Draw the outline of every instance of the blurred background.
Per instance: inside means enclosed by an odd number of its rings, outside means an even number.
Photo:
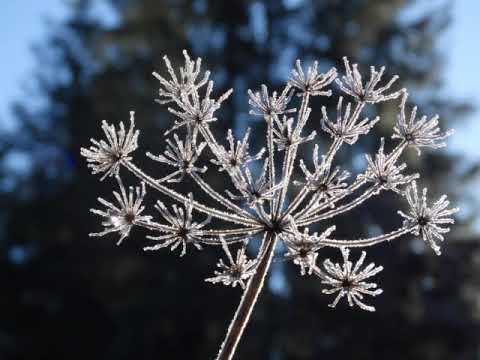
[[[216,93],[234,86],[235,94],[223,108],[215,128],[221,139],[229,127],[241,133],[248,125],[258,132],[253,148],[262,147],[263,122],[249,117],[246,90],[264,83],[278,89],[285,83],[295,59],[318,60],[322,70],[334,66],[342,70],[341,58],[345,55],[360,63],[365,74],[369,65],[387,65],[388,76],[400,74],[402,87],[409,87],[411,105],[417,104],[422,114],[440,114],[442,127],[457,129],[446,151],[424,152],[420,158],[410,149],[405,157],[411,169],[422,172],[422,182],[437,196],[446,192],[463,208],[439,258],[417,238],[406,239],[369,250],[369,259],[386,267],[377,279],[385,293],[372,301],[378,312],[370,314],[340,306],[333,310],[326,306],[332,299],[322,294],[318,278],[300,278],[296,266],[277,261],[239,348],[237,359],[264,360],[317,359],[463,360],[480,359],[480,223],[479,219],[480,124],[476,107],[479,100],[478,1],[338,0],[169,0],[20,0],[2,2],[0,14],[1,65],[0,119],[0,359],[212,359],[240,297],[240,290],[206,284],[203,279],[211,274],[220,253],[216,248],[198,253],[192,248],[183,259],[167,251],[144,254],[145,234],[138,230],[118,248],[114,238],[89,238],[87,234],[100,229],[99,221],[87,209],[97,206],[96,196],[109,196],[113,184],[90,175],[84,160],[79,157],[79,147],[89,145],[89,138],[100,136],[100,120],[127,121],[129,109],[136,109],[138,127],[142,130],[136,161],[156,175],[164,171],[140,154],[144,150],[163,151],[163,132],[173,121],[166,109],[153,102],[159,85],[150,72],[163,70],[162,56],[167,53],[173,62],[180,65],[182,48],[202,58],[216,80]],[[400,221],[395,211],[405,206],[395,197],[382,196],[337,221],[337,234],[353,238],[396,228]],[[365,164],[363,154],[376,151],[380,136],[390,137],[396,112],[396,102],[375,109],[383,117],[376,130],[336,160],[343,166],[358,172]],[[210,180],[214,187],[222,186],[223,179],[211,171]],[[319,119],[320,103],[314,103],[313,119]]]

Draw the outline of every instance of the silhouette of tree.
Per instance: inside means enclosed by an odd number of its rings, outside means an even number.
[[[98,134],[100,120],[118,121],[127,119],[129,110],[136,109],[143,150],[159,150],[163,143],[163,132],[173,121],[166,111],[153,102],[158,85],[151,72],[160,69],[163,53],[180,62],[183,47],[202,57],[214,75],[218,92],[234,86],[236,94],[224,108],[215,127],[220,135],[228,128],[262,130],[264,123],[248,117],[246,90],[264,83],[278,89],[286,79],[295,59],[318,60],[323,69],[333,65],[342,70],[341,59],[345,55],[362,64],[386,65],[389,75],[399,74],[403,84],[415,89],[410,99],[426,114],[439,112],[445,123],[460,117],[469,107],[439,95],[443,55],[435,46],[439,35],[449,22],[449,8],[441,8],[409,20],[403,13],[414,2],[403,0],[380,1],[372,0],[335,1],[111,0],[110,4],[117,21],[108,25],[92,0],[73,1],[67,21],[54,25],[48,39],[37,50],[39,69],[36,75],[34,98],[40,100],[38,105],[27,98],[16,105],[18,129],[14,134],[3,134],[5,148],[0,148],[2,185],[2,222],[0,266],[3,288],[0,298],[0,355],[6,359],[129,359],[133,358],[204,359],[213,357],[240,296],[239,289],[216,288],[203,282],[213,269],[220,250],[210,249],[201,253],[191,252],[181,259],[166,253],[143,253],[140,249],[145,235],[138,229],[119,248],[107,239],[88,238],[87,234],[99,226],[87,210],[94,205],[97,194],[109,194],[109,185],[99,185],[88,172],[78,150]],[[376,302],[377,314],[366,314],[340,308],[331,310],[315,278],[298,279],[297,269],[284,262],[276,262],[267,289],[260,300],[237,355],[238,359],[312,359],[332,357],[339,359],[471,359],[478,350],[478,313],[475,319],[472,294],[478,294],[478,280],[473,274],[478,248],[473,242],[448,244],[441,259],[424,251],[421,241],[405,241],[372,250],[374,257],[387,268],[380,276],[385,293]],[[389,215],[401,206],[394,197],[370,202],[336,225],[340,237],[394,228],[399,217]],[[407,160],[429,177],[422,181],[438,192],[456,183],[449,177],[458,161],[445,152],[418,157],[412,150]],[[379,144],[369,142],[377,136],[362,140],[355,151],[343,151],[340,159],[348,168],[362,160],[357,153],[374,152]],[[375,129],[378,135],[389,137],[396,112],[395,104],[380,107],[381,122]],[[28,155],[24,168],[9,166],[8,158]],[[138,162],[160,175],[162,170],[138,155]],[[254,148],[261,148],[263,139],[255,139]],[[221,176],[208,181],[222,186]],[[320,119],[318,112],[310,116]]]

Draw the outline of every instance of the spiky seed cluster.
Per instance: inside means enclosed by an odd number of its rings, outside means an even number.
[[[446,195],[442,195],[432,206],[428,206],[427,197],[427,188],[423,189],[421,198],[419,197],[415,180],[406,190],[405,195],[409,205],[409,211],[406,213],[399,211],[398,213],[405,219],[404,224],[405,227],[411,227],[414,234],[421,237],[434,251],[438,256],[442,253],[437,241],[444,241],[444,234],[450,232],[449,224],[453,224],[454,220],[450,216],[459,211],[458,208],[447,209],[449,202]]]
[[[168,57],[164,55],[163,59],[171,79],[167,80],[156,72],[151,73],[160,81],[161,86],[159,90],[159,99],[155,100],[162,105],[170,102],[174,102],[184,94],[190,94],[194,89],[198,89],[205,85],[208,81],[210,73],[209,71],[205,72],[203,78],[197,82],[199,76],[201,72],[201,60],[199,57],[196,61],[192,61],[186,50],[183,50],[183,54],[185,59],[185,65],[179,69],[179,76],[178,78],[175,72]]]
[[[378,116],[372,120],[366,118],[359,122],[357,112],[351,113],[351,103],[348,103],[343,114],[342,109],[343,97],[340,97],[337,106],[337,117],[336,122],[330,121],[327,114],[327,110],[325,106],[322,107],[323,118],[321,124],[323,130],[335,139],[340,139],[349,145],[353,145],[361,135],[366,135],[380,119]]]
[[[313,140],[316,135],[316,131],[312,131],[309,135],[305,137],[301,137],[294,132],[293,122],[294,124],[294,118],[288,118],[284,115],[281,121],[278,117],[275,120],[276,127],[272,128],[274,135],[273,143],[276,143],[278,151],[282,151],[292,146],[296,146]],[[308,109],[308,113],[310,112]],[[307,117],[310,115],[306,115]]]
[[[341,79],[335,79],[342,91],[351,96],[355,99],[360,102],[372,103],[372,104],[395,99],[403,93],[404,89],[387,94],[384,93],[389,90],[399,77],[396,75],[394,76],[383,86],[376,88],[382,79],[386,68],[382,66],[378,72],[373,65],[370,68],[370,78],[364,86],[362,77],[358,69],[358,65],[354,63],[351,67],[347,57],[343,57],[346,73]]]
[[[276,191],[278,191],[282,185],[281,183],[277,184],[274,187],[270,186],[267,180],[267,170],[268,164],[266,160],[261,172],[257,179],[254,179],[249,169],[245,169],[245,180],[241,182],[238,188],[242,195],[235,195],[228,191],[227,192],[231,199],[236,200],[244,200],[250,207],[254,207],[257,204],[262,204],[264,201],[272,199]]]
[[[295,185],[302,186],[306,186],[311,191],[317,195],[317,200],[327,199],[331,199],[343,194],[348,191],[347,187],[348,185],[345,181],[350,175],[349,171],[341,170],[338,166],[333,169],[329,166],[325,166],[326,160],[324,156],[320,162],[319,157],[319,146],[316,144],[313,151],[313,157],[314,171],[310,172],[303,160],[300,160],[300,167],[305,176],[305,181],[294,181]]]
[[[131,160],[130,153],[137,149],[138,145],[139,130],[135,130],[134,111],[130,113],[130,125],[127,132],[123,122],[120,122],[118,131],[114,125],[108,124],[104,119],[102,126],[106,139],[98,141],[92,138],[91,141],[94,145],[89,148],[81,148],[81,155],[87,159],[88,165],[92,170],[92,174],[104,173],[100,180],[104,180],[108,176],[118,175],[121,160]]]
[[[377,153],[374,159],[368,154],[365,156],[368,163],[367,171],[359,176],[359,178],[377,184],[378,188],[378,191],[383,190],[390,190],[398,193],[400,191],[399,187],[409,184],[414,180],[418,178],[420,174],[404,175],[401,172],[407,167],[405,163],[398,165],[396,163],[398,157],[394,155],[385,154],[384,149],[385,142],[383,137],[381,139],[381,144]]]
[[[318,233],[310,234],[308,227],[304,228],[304,232],[300,232],[295,224],[293,219],[291,219],[292,228],[291,232],[285,233],[282,237],[287,249],[287,251],[284,256],[287,259],[292,260],[294,264],[300,266],[300,272],[302,276],[307,274],[311,275],[316,266],[316,263],[318,255],[318,251],[324,246],[322,242],[324,240],[334,231],[336,227],[332,226],[328,228],[319,235]]]
[[[247,258],[246,251],[246,242],[244,242],[243,246],[237,251],[236,258],[233,257],[227,244],[224,238],[220,237],[221,244],[224,251],[227,256],[228,263],[225,263],[222,258],[218,261],[217,266],[220,270],[215,270],[214,272],[215,276],[210,278],[205,279],[205,281],[213,283],[222,283],[227,286],[236,287],[237,283],[245,290],[245,281],[249,279],[256,271],[257,260],[253,259],[253,260]]]
[[[132,228],[135,224],[142,222],[148,223],[152,216],[143,216],[141,215],[144,210],[143,202],[146,192],[144,183],[139,187],[129,187],[128,194],[119,176],[116,177],[118,183],[120,192],[113,191],[113,194],[119,204],[117,206],[99,196],[98,201],[107,208],[104,210],[91,209],[91,212],[106,219],[101,223],[105,227],[104,231],[96,233],[91,233],[90,236],[103,236],[110,233],[118,233],[120,237],[117,243],[118,246],[129,235]]]
[[[343,264],[333,263],[330,259],[326,259],[323,264],[325,271],[325,276],[321,282],[331,288],[324,289],[322,293],[329,294],[337,294],[336,299],[328,306],[335,307],[343,297],[347,298],[348,303],[352,308],[355,304],[360,308],[367,311],[375,311],[375,307],[365,304],[364,299],[365,296],[376,296],[384,292],[377,288],[377,284],[364,281],[374,276],[378,273],[383,270],[382,266],[376,267],[374,263],[371,263],[363,269],[361,269],[367,253],[363,250],[360,257],[355,265],[349,260],[350,250],[345,248],[341,248],[343,260]]]
[[[220,160],[212,159],[211,162],[219,166],[219,171],[240,171],[242,167],[252,161],[260,159],[265,151],[264,147],[256,155],[250,155],[249,150],[249,144],[250,128],[248,128],[242,141],[237,141],[236,143],[231,129],[228,130],[227,135],[227,139],[230,148],[227,150],[222,146],[220,149]]]
[[[261,88],[261,92],[254,92],[248,89],[249,103],[253,109],[249,110],[251,115],[262,116],[272,116],[296,112],[296,109],[287,109],[289,103],[293,95],[293,92],[289,84],[287,85],[279,96],[275,90],[270,97],[267,86],[262,84]]]
[[[306,75],[304,72],[300,60],[297,59],[295,69],[292,70],[289,85],[299,90],[297,96],[301,96],[305,94],[308,94],[312,96],[331,96],[331,90],[323,90],[334,81],[337,75],[337,71],[334,67],[325,73],[318,73],[318,62],[314,61],[313,65],[308,67]]]
[[[166,139],[167,147],[163,155],[156,156],[148,152],[145,154],[149,157],[154,160],[177,168],[178,170],[171,174],[166,181],[171,182],[181,182],[186,174],[190,174],[194,172],[203,173],[207,171],[207,166],[199,167],[195,166],[196,161],[197,161],[206,145],[206,143],[202,142],[197,145],[194,144],[190,136],[184,141],[180,140],[177,134],[174,134],[174,143],[170,139]]]
[[[159,200],[155,206],[155,207],[160,213],[165,221],[169,224],[169,227],[165,227],[160,231],[166,233],[158,236],[147,236],[147,238],[158,241],[161,243],[151,246],[144,247],[144,250],[156,250],[170,246],[171,252],[181,245],[182,249],[180,256],[184,256],[186,253],[186,248],[187,244],[193,244],[197,249],[201,250],[202,248],[201,244],[203,235],[202,228],[212,221],[210,215],[203,221],[199,223],[195,222],[192,217],[193,203],[193,195],[190,193],[187,201],[183,208],[176,205],[172,205],[172,212],[168,210],[164,203]]]
[[[417,112],[417,107],[414,106],[407,121],[406,108],[406,104],[408,97],[408,93],[404,92],[400,106],[400,112],[397,117],[397,121],[394,130],[393,139],[397,138],[407,142],[408,145],[414,147],[417,151],[418,155],[421,155],[421,147],[437,149],[447,146],[444,140],[453,134],[454,130],[449,130],[444,133],[440,131],[439,124],[439,116],[436,115],[430,119],[423,115],[419,120],[416,118]]]
[[[165,132],[166,135],[184,126],[195,128],[208,124],[217,120],[217,119],[214,115],[216,111],[220,108],[222,103],[231,95],[232,90],[227,91],[216,100],[211,98],[211,94],[213,87],[213,81],[208,81],[204,98],[200,100],[199,96],[189,96],[188,93],[182,93],[180,102],[177,98],[176,104],[178,105],[179,109],[169,108],[167,109],[178,118],[170,129]]]
[[[209,72],[201,73],[201,59],[192,60],[184,51],[185,63],[176,74],[168,58],[164,57],[169,79],[153,73],[160,83],[158,103],[170,105],[169,111],[176,118],[166,135],[176,130],[172,137],[166,140],[167,146],[163,154],[148,156],[173,170],[162,178],[156,179],[148,175],[134,164],[130,155],[137,147],[138,132],[135,128],[132,111],[128,132],[122,122],[118,128],[103,122],[105,140],[92,140],[93,146],[81,150],[94,174],[117,175],[121,192],[114,192],[118,205],[99,199],[107,210],[91,210],[103,218],[104,231],[91,235],[100,236],[118,232],[121,241],[128,236],[133,225],[143,227],[154,233],[147,238],[158,242],[143,248],[149,250],[181,248],[180,256],[184,255],[189,244],[201,249],[203,245],[222,245],[228,261],[220,260],[209,282],[248,288],[261,286],[277,241],[281,241],[285,246],[284,258],[299,266],[301,275],[314,274],[321,278],[325,294],[336,294],[332,307],[345,297],[350,305],[369,311],[375,310],[364,302],[364,296],[375,296],[381,293],[376,284],[366,281],[383,269],[372,264],[362,268],[365,257],[364,251],[355,265],[349,260],[349,248],[370,246],[395,239],[410,233],[420,236],[439,254],[438,244],[453,222],[452,216],[458,209],[448,209],[449,203],[444,195],[430,207],[427,203],[426,190],[418,197],[415,180],[419,174],[403,175],[406,165],[399,160],[406,147],[435,149],[444,146],[444,139],[452,133],[439,131],[438,117],[416,119],[416,107],[407,119],[405,112],[406,90],[391,90],[397,76],[379,86],[386,69],[371,68],[370,79],[364,84],[357,64],[351,65],[345,57],[345,75],[336,80],[342,92],[352,100],[344,108],[343,97],[338,98],[336,120],[329,120],[325,106],[320,129],[332,138],[332,146],[321,156],[318,144],[313,145],[312,168],[305,159],[297,160],[298,148],[305,143],[314,141],[316,131],[306,134],[304,128],[311,114],[310,101],[311,96],[331,96],[329,86],[337,76],[336,68],[320,74],[316,62],[305,71],[298,60],[287,85],[280,93],[270,93],[264,84],[259,92],[248,91],[251,114],[263,117],[266,122],[265,149],[250,155],[250,129],[241,140],[236,140],[231,130],[227,133],[225,146],[215,138],[210,127],[217,119],[216,113],[230,94],[231,89],[216,99],[212,96],[213,82],[209,80]],[[333,219],[361,205],[372,197],[381,194],[380,190],[393,192],[407,200],[410,208],[406,213],[399,212],[404,221],[400,228],[371,238],[347,239],[333,239],[334,227],[328,227],[320,234],[308,232],[309,226]],[[391,152],[386,151],[385,139],[381,139],[379,151],[373,156],[367,155],[368,167],[354,178],[334,164],[336,154],[344,144],[354,145],[359,137],[367,134],[380,118],[370,119],[362,117],[362,111],[370,105],[395,99],[404,93],[392,139],[400,139]],[[143,213],[144,185],[127,192],[118,176],[120,168],[130,172],[151,188],[179,203],[169,208],[159,200],[155,207],[161,215],[159,223]],[[229,178],[235,190],[234,194],[209,184],[202,174],[208,169],[197,164],[207,156],[217,169]],[[189,191],[202,191],[218,205],[213,207],[194,200],[191,194],[180,193],[169,186],[171,182],[181,182],[188,177],[197,187]],[[339,264],[326,259],[321,266],[316,265],[324,247],[341,248],[343,263]],[[257,237],[264,239],[255,258],[246,258],[246,245]],[[229,247],[238,242],[242,244],[234,258]],[[300,97],[299,111],[292,104],[294,93]],[[207,216],[203,222],[194,221],[198,212]],[[297,165],[304,176],[296,179]],[[274,165],[284,163],[280,170]],[[291,184],[297,185],[293,192]]]

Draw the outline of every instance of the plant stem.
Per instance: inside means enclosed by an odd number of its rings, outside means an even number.
[[[216,360],[231,360],[235,353],[236,348],[248,322],[254,306],[263,287],[265,279],[271,264],[277,239],[275,235],[267,234],[265,241],[260,251],[259,262],[257,266],[256,272],[252,277],[248,283],[236,312],[229,327],[225,338],[218,353]]]
[[[172,198],[181,203],[188,201],[187,197],[163,185],[145,173],[131,162],[129,161],[122,161],[123,166],[139,179],[154,189]],[[222,220],[249,226],[255,226],[262,225],[257,221],[253,220],[244,216],[240,216],[233,213],[229,213],[205,206],[197,201],[193,201],[194,208],[198,211]]]

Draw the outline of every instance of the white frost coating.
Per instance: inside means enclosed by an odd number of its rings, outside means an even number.
[[[406,198],[410,208],[406,214],[401,211],[397,212],[405,219],[403,227],[412,227],[414,234],[422,237],[425,242],[427,242],[437,255],[441,255],[440,247],[436,241],[444,241],[444,234],[450,232],[449,224],[454,224],[454,219],[449,217],[460,210],[457,208],[447,209],[449,202],[446,195],[443,195],[430,207],[427,202],[427,188],[423,189],[421,199],[418,195],[416,183],[414,180],[406,191]]]
[[[218,360],[231,359],[268,272],[276,242],[283,241],[286,250],[284,257],[299,266],[301,275],[318,275],[327,288],[323,292],[337,295],[334,306],[345,296],[349,304],[371,312],[375,308],[363,302],[363,295],[377,295],[381,292],[373,283],[364,282],[382,269],[371,264],[361,271],[365,255],[364,251],[355,266],[349,261],[349,248],[363,248],[412,234],[420,236],[439,254],[438,243],[454,221],[451,217],[458,209],[448,209],[449,203],[444,195],[431,206],[427,202],[425,189],[419,198],[415,181],[420,174],[405,174],[406,165],[399,160],[407,147],[436,149],[445,146],[445,140],[453,131],[440,132],[438,116],[416,120],[417,108],[413,109],[407,120],[406,111],[407,93],[405,89],[391,90],[398,77],[394,76],[384,82],[385,68],[371,68],[369,80],[364,83],[357,64],[352,65],[344,58],[345,74],[338,79],[336,68],[320,74],[316,61],[304,71],[301,62],[297,61],[288,82],[280,93],[270,92],[265,84],[260,91],[247,91],[252,115],[261,117],[266,121],[265,147],[255,154],[250,154],[251,129],[239,141],[230,130],[226,133],[226,145],[216,139],[210,126],[217,120],[217,112],[233,90],[226,92],[218,98],[213,97],[213,81],[209,80],[210,73],[201,70],[201,59],[194,60],[184,51],[184,64],[177,72],[168,58],[164,57],[168,76],[153,73],[160,85],[157,102],[169,105],[168,111],[176,118],[166,134],[166,149],[158,155],[146,154],[170,171],[164,178],[155,179],[136,166],[130,154],[137,149],[139,132],[136,128],[132,111],[128,131],[122,122],[116,127],[104,121],[101,125],[106,139],[92,141],[92,147],[80,149],[94,174],[100,174],[102,180],[113,175],[118,178],[120,192],[114,192],[118,206],[99,198],[106,210],[91,210],[103,218],[104,230],[91,235],[98,236],[116,232],[120,237],[119,243],[128,236],[133,226],[144,227],[153,233],[147,238],[156,241],[145,250],[181,249],[181,257],[191,245],[201,250],[202,245],[222,245],[228,261],[220,260],[214,276],[208,282],[245,287],[245,291],[221,349]],[[410,210],[399,213],[404,219],[403,225],[399,228],[371,238],[345,240],[332,238],[334,227],[323,227],[319,233],[310,233],[307,226],[340,216],[388,190],[406,198]],[[387,152],[383,137],[376,155],[367,155],[367,169],[355,177],[335,164],[336,154],[344,144],[354,145],[360,136],[366,136],[381,118],[368,119],[362,116],[363,110],[380,102],[393,101],[402,95],[392,138],[399,139],[392,151]],[[343,94],[337,101],[337,117],[332,121],[326,108],[322,107],[323,118],[316,130],[308,133],[303,131],[311,115],[310,101],[312,97],[332,96],[332,90],[328,88],[335,80]],[[159,222],[142,212],[146,185],[180,203],[169,208],[160,201],[155,205],[161,216]],[[216,207],[208,206],[186,194],[173,190],[169,184],[180,182],[189,176],[199,190],[216,202]],[[319,145],[314,143],[312,159],[297,159],[298,147],[315,140],[316,134],[322,132],[333,140],[325,154],[321,154]],[[343,264],[334,264],[329,260],[323,262],[325,272],[316,264],[323,247],[341,248]],[[232,183],[234,190],[229,192],[208,183],[207,171],[216,171]],[[130,172],[142,182],[141,187],[126,191],[120,179],[120,169]],[[245,248],[254,235],[263,237],[264,243],[257,255],[251,259],[247,258]],[[240,247],[233,258],[230,247],[239,243]],[[215,228],[209,218],[221,219],[219,227]],[[197,211],[208,216],[199,222]],[[256,175],[252,170],[254,165],[262,170]],[[294,94],[301,98],[296,106]],[[282,163],[282,168],[276,168],[275,163]]]
[[[417,112],[417,107],[414,106],[407,121],[406,109],[406,105],[408,98],[408,93],[404,92],[400,106],[400,112],[397,117],[397,121],[394,130],[393,139],[397,138],[403,140],[410,146],[414,147],[417,151],[418,155],[422,155],[420,148],[424,147],[434,149],[445,147],[446,143],[443,141],[454,133],[453,128],[443,133],[442,133],[439,127],[439,116],[436,115],[430,119],[423,115],[419,120],[416,118]]]
[[[237,251],[236,258],[234,259],[224,238],[220,237],[222,247],[228,259],[228,263],[225,263],[222,258],[218,261],[217,266],[220,270],[214,270],[214,277],[205,279],[206,282],[217,283],[222,283],[228,286],[236,287],[237,283],[243,289],[245,289],[245,281],[249,279],[256,272],[255,268],[257,264],[257,260],[249,260],[246,255],[246,248],[247,242],[244,242],[243,246]]]
[[[379,272],[383,270],[382,266],[376,267],[374,263],[370,264],[363,269],[361,269],[366,256],[366,252],[362,251],[360,258],[354,265],[349,259],[350,250],[345,248],[341,248],[343,260],[343,264],[333,263],[330,259],[326,259],[323,264],[325,273],[321,273],[321,270],[317,269],[316,274],[322,278],[322,283],[330,287],[321,291],[325,294],[333,294],[337,293],[335,300],[328,306],[335,307],[343,297],[346,297],[350,307],[356,305],[360,308],[367,311],[375,311],[375,307],[365,304],[364,300],[364,296],[376,296],[384,292],[380,289],[377,289],[377,283],[367,283],[365,280],[375,275]]]

